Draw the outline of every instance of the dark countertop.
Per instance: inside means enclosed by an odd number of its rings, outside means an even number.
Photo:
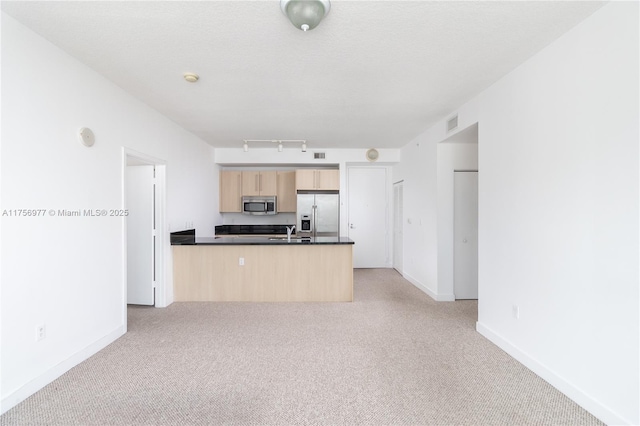
[[[290,244],[299,245],[335,245],[354,244],[354,241],[347,237],[322,237],[308,238],[304,239],[292,237],[289,243],[287,238],[259,237],[189,237],[185,236],[183,239],[172,238],[171,245],[217,245],[221,246],[226,245],[286,245]]]

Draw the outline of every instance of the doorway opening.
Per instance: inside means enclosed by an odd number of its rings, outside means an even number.
[[[126,305],[140,305],[160,307],[167,305],[165,262],[169,242],[168,238],[162,230],[166,229],[165,222],[166,210],[165,201],[166,197],[165,162],[150,156],[124,148],[123,153],[123,209],[126,213],[123,224],[124,264],[124,293],[125,297],[124,316],[126,325]]]
[[[478,123],[475,123],[450,136],[437,145],[437,216],[438,280],[436,300],[441,301],[453,301],[461,298],[456,293],[454,286],[456,273],[455,268],[457,262],[454,258],[456,253],[455,220],[455,196],[454,191],[456,172],[475,172],[479,171],[478,156]],[[478,272],[475,265],[476,277]],[[468,268],[474,268],[471,264]],[[477,223],[477,213],[475,219]]]

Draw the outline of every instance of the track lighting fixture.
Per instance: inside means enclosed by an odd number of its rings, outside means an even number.
[[[277,144],[277,148],[278,152],[282,152],[284,147],[284,143],[301,143],[301,152],[307,152],[307,147],[306,140],[243,140],[243,151],[248,153],[249,147],[249,142],[254,143],[273,143]]]

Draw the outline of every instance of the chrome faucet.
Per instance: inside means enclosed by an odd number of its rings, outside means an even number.
[[[291,240],[291,235],[292,233],[295,229],[295,225],[291,226],[293,227],[286,227],[287,231],[287,239],[289,243]]]

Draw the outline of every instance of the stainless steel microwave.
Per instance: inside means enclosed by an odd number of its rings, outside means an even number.
[[[242,213],[252,215],[273,215],[277,214],[277,207],[276,196],[242,196]]]

